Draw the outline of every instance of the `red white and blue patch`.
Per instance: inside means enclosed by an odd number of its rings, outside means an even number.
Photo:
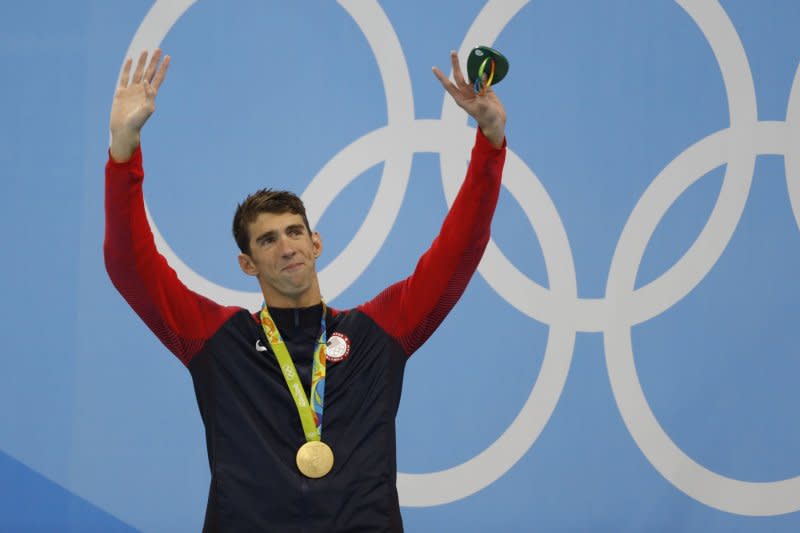
[[[334,363],[342,361],[348,357],[350,349],[350,339],[345,335],[335,331],[328,340],[326,348],[326,357],[328,361]]]

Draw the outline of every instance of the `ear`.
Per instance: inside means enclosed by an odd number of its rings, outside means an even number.
[[[238,256],[238,262],[241,269],[245,274],[253,276],[258,276],[258,271],[255,264],[250,256],[241,252]]]
[[[322,254],[323,246],[320,234],[318,232],[314,231],[311,236],[313,246],[314,250],[314,257],[317,258]]]

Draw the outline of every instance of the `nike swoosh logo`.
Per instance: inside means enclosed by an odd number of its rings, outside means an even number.
[[[260,339],[256,341],[256,350],[261,352],[265,352],[269,350],[268,349],[262,345]]]

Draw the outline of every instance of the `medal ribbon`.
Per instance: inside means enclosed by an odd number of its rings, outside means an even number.
[[[487,88],[491,86],[495,73],[495,61],[489,57],[486,57],[479,67],[478,74],[474,82],[474,92],[480,94],[481,96],[485,94]],[[485,69],[488,62],[490,65],[490,72],[485,80]]]
[[[265,334],[279,365],[290,392],[295,402],[304,432],[307,441],[321,441],[326,369],[326,307],[323,301],[322,305],[321,332],[313,357],[311,388],[310,392],[311,402],[309,402],[290,354],[265,304],[260,313],[261,324]]]

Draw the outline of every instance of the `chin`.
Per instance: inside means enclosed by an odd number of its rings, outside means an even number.
[[[293,287],[288,287],[281,293],[285,296],[294,299],[299,299],[306,295],[311,289],[311,284],[300,287],[295,286]]]

